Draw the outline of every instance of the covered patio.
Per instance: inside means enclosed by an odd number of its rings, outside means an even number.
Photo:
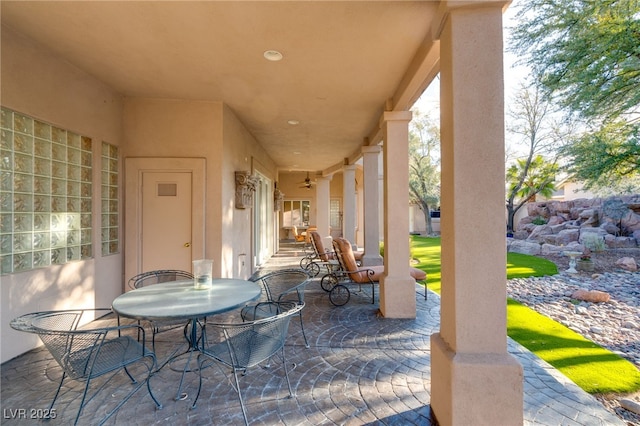
[[[384,401],[396,410],[371,411],[376,420],[428,404],[441,424],[520,424],[523,417],[523,369],[507,347],[504,200],[504,106],[502,14],[508,0],[289,2],[148,1],[30,2],[2,1],[2,212],[1,359],[5,363],[39,345],[35,336],[24,336],[8,327],[12,318],[34,311],[107,306],[126,289],[127,280],[138,273],[155,269],[191,269],[192,259],[213,258],[215,277],[246,279],[279,251],[278,234],[283,228],[277,189],[295,201],[307,201],[297,193],[301,175],[312,174],[309,221],[324,238],[331,233],[331,214],[341,217],[339,233],[365,250],[366,264],[382,263],[378,243],[385,244],[384,270],[376,308],[328,310],[320,294],[321,310],[308,309],[319,353],[294,350],[306,366],[343,365],[339,384],[355,382],[350,356],[379,355],[407,340],[418,351],[397,352],[393,365],[415,366],[417,385],[409,394],[427,392],[430,397],[398,407],[385,387],[371,408]],[[409,273],[408,129],[412,105],[432,82],[440,83],[441,170],[442,304],[427,311],[415,298],[415,282]],[[424,312],[431,312],[440,326],[415,328]],[[341,402],[350,394],[326,386]],[[336,405],[324,392],[309,395]],[[334,325],[334,321],[355,321],[358,327]],[[336,342],[327,336],[327,328],[343,338]],[[356,404],[346,411],[352,414],[365,407]],[[382,344],[380,352],[366,350]]]
[[[422,425],[435,424],[431,409],[431,378],[432,374],[430,335],[439,330],[440,298],[433,292],[424,300],[421,286],[416,286],[416,319],[383,319],[378,314],[378,304],[372,305],[367,290],[362,294],[355,293],[350,302],[342,307],[332,307],[317,278],[307,288],[304,313],[305,329],[311,347],[306,349],[298,321],[292,321],[285,349],[289,363],[295,363],[290,375],[295,397],[289,400],[282,370],[277,362],[274,369],[253,368],[240,380],[251,424],[317,425],[322,424],[355,425],[370,424],[393,425]],[[215,367],[206,369],[203,392],[195,410],[190,409],[198,384],[198,373],[187,373],[185,400],[173,400],[181,373],[166,367],[151,378],[152,388],[164,407],[158,411],[143,387],[106,424],[170,424],[174,425],[241,424],[243,420],[237,397],[223,373]],[[510,339],[508,350],[524,367],[524,425],[625,425],[621,420],[603,408],[601,404],[544,362]],[[45,349],[38,348],[2,365],[2,404],[4,412],[3,425],[32,424],[33,420],[9,415],[19,408],[32,409],[47,408],[60,376],[60,369]],[[82,425],[94,422],[107,412],[126,389],[127,377],[120,373],[113,389],[102,393],[88,405],[80,421]],[[73,422],[81,393],[80,386],[65,387],[57,405],[55,425]],[[285,247],[261,271],[296,266],[300,257],[295,250]],[[160,357],[182,339],[180,329],[162,336],[158,350]],[[118,390],[117,382],[126,385]]]

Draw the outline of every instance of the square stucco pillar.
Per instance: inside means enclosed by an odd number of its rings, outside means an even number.
[[[380,222],[379,179],[379,158],[382,147],[377,146],[366,146],[362,148],[363,158],[363,173],[364,177],[363,194],[364,250],[364,255],[362,261],[363,266],[383,265],[383,261],[379,251],[380,231],[379,220]]]
[[[330,185],[331,177],[318,177],[316,180],[316,224],[319,235],[324,238],[331,235],[330,230]],[[325,247],[325,249],[330,249],[331,245]]]
[[[355,179],[356,165],[344,165],[343,170],[343,237],[349,241],[353,246],[356,242],[356,217],[357,213],[356,206],[356,194]]]
[[[409,111],[399,111],[397,112],[384,112],[381,121],[381,126],[383,130],[384,170],[384,258],[385,272],[380,281],[380,311],[385,318],[416,318],[415,281],[410,274],[409,219],[409,203],[408,126],[413,114]]]
[[[523,423],[523,367],[507,352],[506,315],[506,254],[504,202],[504,126],[502,24],[502,2],[481,2],[449,2],[452,6],[443,17],[441,40],[441,117],[442,189],[441,204],[442,266],[441,331],[431,337],[432,374],[431,408],[440,425],[517,425]]]

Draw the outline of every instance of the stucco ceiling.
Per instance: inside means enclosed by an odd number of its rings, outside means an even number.
[[[2,0],[2,23],[48,47],[73,64],[101,80],[125,96],[133,96],[224,101],[228,104],[282,170],[328,171],[348,158],[353,159],[366,138],[375,139],[381,114],[385,109],[403,109],[411,105],[437,72],[438,44],[432,40],[431,26],[439,6],[439,1],[358,1],[336,2],[207,1],[191,2],[167,1],[87,1],[79,2]],[[269,49],[280,51],[285,57],[279,62],[268,62],[262,54]],[[294,126],[288,124],[289,119],[300,121]]]

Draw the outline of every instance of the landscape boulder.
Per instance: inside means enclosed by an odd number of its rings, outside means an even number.
[[[600,237],[602,245],[592,240],[586,244],[593,251],[605,249],[633,249],[640,246],[640,194],[634,194],[604,198],[578,199],[563,201],[550,200],[528,203],[525,210],[528,215],[519,220],[513,234],[513,239],[518,241],[525,240],[536,245],[521,244],[509,245],[508,250],[529,254],[537,254],[540,245],[554,245],[562,247],[577,241],[585,247],[585,235]],[[553,252],[556,250],[544,247],[542,251]]]
[[[634,258],[630,257],[625,257],[618,259],[614,265],[618,266],[623,269],[631,272],[635,272],[639,269],[638,268],[637,264]]]
[[[581,289],[574,291],[571,297],[575,299],[594,303],[607,302],[610,300],[610,296],[608,293],[596,290],[590,290]]]
[[[547,225],[537,225],[533,230],[527,239],[532,240],[538,240],[542,241],[543,236],[553,234],[553,231],[551,226]]]
[[[541,253],[541,246],[539,243],[520,240],[512,240],[508,245],[508,251],[513,252],[531,255],[537,255]]]
[[[621,219],[621,227],[627,231],[631,233],[637,230],[640,230],[640,215],[631,210]]]

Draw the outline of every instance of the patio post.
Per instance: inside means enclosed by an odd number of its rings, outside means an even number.
[[[330,230],[330,182],[333,176],[323,176],[316,179],[317,184],[316,187],[316,222],[317,230],[321,237],[324,238],[331,235]],[[330,245],[326,247],[332,247]]]
[[[439,424],[458,425],[514,425],[523,423],[523,371],[519,363],[507,352],[506,307],[506,258],[504,186],[504,106],[502,28],[503,2],[487,1],[483,2],[451,2],[452,6],[442,16],[440,67],[442,181],[441,218],[442,252],[441,330],[431,336],[431,408]]]
[[[364,244],[364,255],[362,261],[363,266],[383,265],[383,260],[379,253],[380,227],[379,167],[379,157],[382,149],[379,145],[362,147],[364,180],[363,187],[363,196],[364,206],[363,210]]]
[[[355,179],[356,165],[345,165],[343,168],[343,204],[342,208],[343,212],[343,231],[343,237],[349,241],[352,245],[356,245],[356,196]]]
[[[383,113],[381,120],[381,127],[383,131],[384,179],[384,258],[385,272],[380,281],[380,310],[383,316],[389,318],[416,318],[415,281],[410,275],[409,218],[408,211],[409,207],[408,134],[408,125],[412,117],[411,111],[388,111]]]

